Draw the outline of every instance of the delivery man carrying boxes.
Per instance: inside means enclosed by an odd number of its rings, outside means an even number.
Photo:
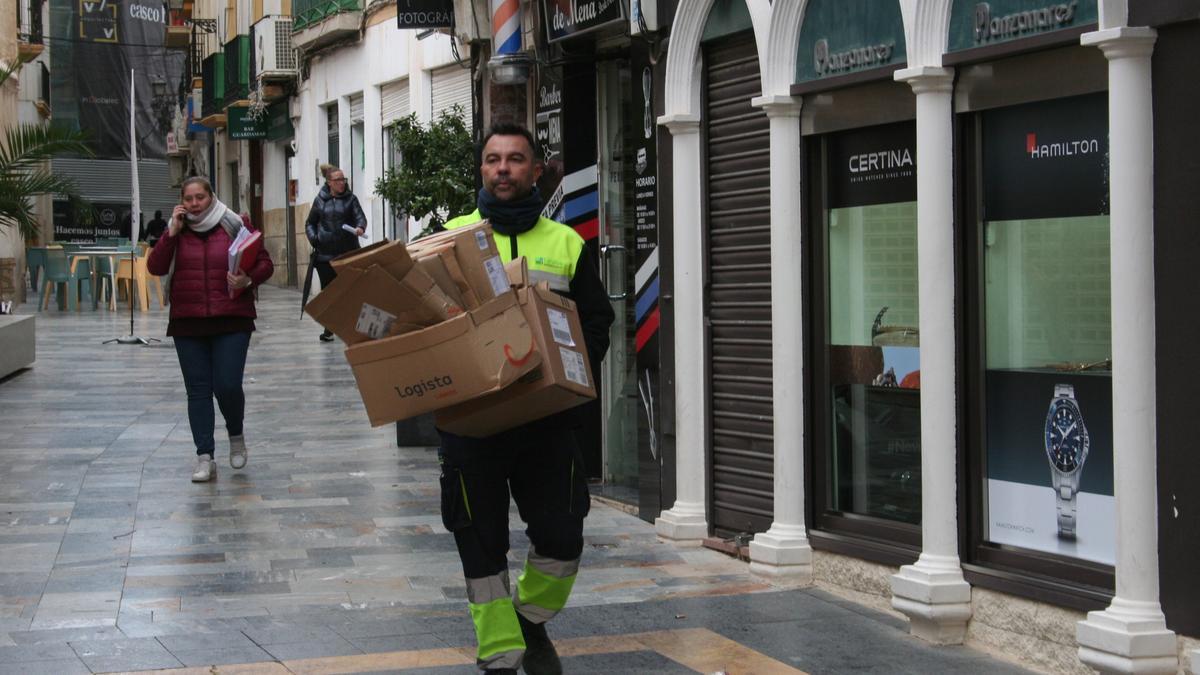
[[[487,438],[468,438],[441,431],[441,503],[444,526],[454,534],[466,579],[468,602],[478,641],[477,665],[489,673],[515,673],[519,666],[532,675],[562,673],[560,661],[543,625],[565,606],[576,576],[583,547],[582,525],[590,505],[585,469],[572,430],[573,411],[569,410]],[[535,185],[543,170],[531,132],[517,125],[497,125],[486,135],[480,163],[484,187],[479,192],[476,212],[450,220],[445,227],[452,229],[488,219],[504,263],[523,255],[528,261],[531,282],[547,281],[552,289],[575,300],[591,364],[595,370],[607,351],[614,312],[581,236],[570,227],[542,217],[543,201]],[[510,489],[532,544],[525,565],[512,594],[507,568],[509,495]]]

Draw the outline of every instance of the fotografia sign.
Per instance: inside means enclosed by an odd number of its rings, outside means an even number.
[[[547,38],[549,42],[555,42],[594,30],[625,19],[623,2],[619,0],[544,0],[545,18],[547,29]]]
[[[454,28],[454,13],[453,0],[397,0],[396,4],[397,12],[397,27],[403,29],[423,29]]]

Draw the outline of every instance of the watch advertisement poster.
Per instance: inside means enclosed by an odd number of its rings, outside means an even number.
[[[1107,374],[1019,370],[988,370],[986,380],[987,539],[993,542],[1111,565],[1115,562],[1115,505],[1113,479],[1111,377]]]

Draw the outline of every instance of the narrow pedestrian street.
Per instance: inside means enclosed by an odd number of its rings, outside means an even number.
[[[227,440],[218,415],[218,479],[203,485],[189,482],[194,453],[186,416],[184,387],[162,309],[136,315],[135,332],[164,340],[147,347],[100,343],[130,331],[128,314],[106,310],[38,314],[36,366],[0,382],[0,672],[26,675],[147,671],[202,673],[473,673],[474,639],[453,539],[440,524],[437,456],[432,448],[397,448],[394,427],[370,428],[339,345],[320,343],[316,324],[299,316],[299,293],[263,286],[246,374],[248,466],[239,472],[229,468]],[[813,588],[786,588],[751,575],[747,563],[704,548],[681,548],[657,541],[653,526],[607,503],[595,502],[588,519],[582,568],[569,606],[550,626],[568,673],[1015,673],[1024,671],[965,647],[934,647],[909,636],[904,622]],[[521,565],[527,545],[514,509],[512,570]]]

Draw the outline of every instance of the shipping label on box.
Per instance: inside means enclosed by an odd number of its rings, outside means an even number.
[[[346,352],[371,423],[376,426],[421,414],[499,391],[541,364],[541,355],[536,349],[532,330],[514,292],[510,291],[475,310],[419,331],[350,346]]]
[[[448,432],[471,437],[486,437],[561,412],[595,398],[596,394],[577,310],[573,302],[551,291],[544,285],[517,290],[522,309],[531,328],[542,362],[538,368],[507,387],[493,394],[439,410],[436,417],[437,426]]]

